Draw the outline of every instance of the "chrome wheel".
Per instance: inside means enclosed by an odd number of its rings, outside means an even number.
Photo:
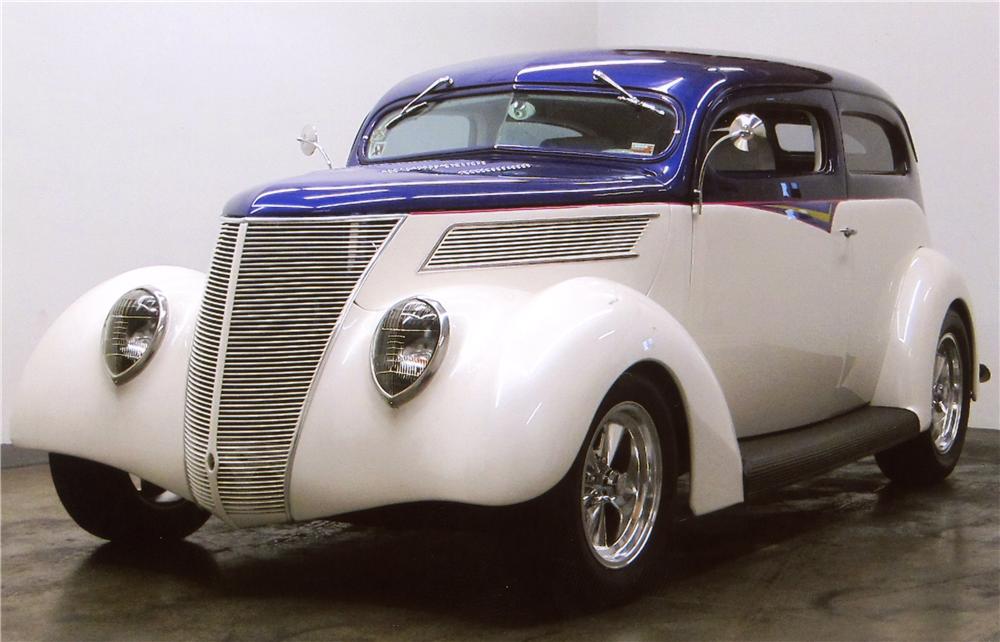
[[[956,439],[962,419],[964,387],[961,352],[956,339],[953,333],[949,332],[941,336],[938,344],[934,367],[932,390],[932,415],[931,438],[935,448],[939,453],[944,454],[950,450]]]
[[[608,568],[623,568],[639,557],[653,530],[661,498],[662,480],[662,458],[655,424],[649,413],[638,403],[626,401],[613,406],[601,419],[586,450],[580,500],[583,529],[590,550],[599,563]]]

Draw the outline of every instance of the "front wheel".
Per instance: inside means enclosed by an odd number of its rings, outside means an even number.
[[[209,513],[188,501],[147,481],[132,477],[127,472],[95,462],[71,456],[51,453],[49,457],[51,475],[58,495],[65,509],[78,525],[97,537],[114,541],[174,540],[183,538],[199,529],[209,517]]]
[[[646,380],[626,374],[611,389],[597,411],[581,450],[571,470],[547,498],[546,507],[549,519],[554,521],[551,554],[566,585],[585,600],[592,598],[604,603],[623,600],[632,596],[657,565],[663,553],[662,538],[671,520],[677,475],[677,456],[674,431],[670,413],[659,392]]]
[[[875,459],[883,473],[894,481],[909,484],[926,484],[942,480],[950,474],[958,462],[966,435],[970,405],[972,368],[969,336],[963,320],[954,310],[950,310],[944,320],[938,342],[931,381],[932,407],[930,428],[907,442],[877,454]]]

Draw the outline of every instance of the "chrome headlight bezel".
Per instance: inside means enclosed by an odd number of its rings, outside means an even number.
[[[113,382],[118,385],[124,384],[140,373],[148,364],[162,342],[166,330],[168,317],[168,308],[166,298],[160,290],[150,286],[141,286],[127,291],[117,299],[109,311],[102,326],[101,345],[105,370]],[[109,348],[109,333],[110,325],[126,299],[133,299],[136,293],[140,293],[154,297],[157,303],[157,317],[152,337],[140,357],[129,366],[120,372],[114,372],[108,359],[113,355]]]
[[[412,296],[401,300],[388,308],[379,321],[372,339],[369,362],[372,379],[377,389],[380,393],[391,406],[396,406],[414,397],[427,383],[438,369],[445,354],[450,335],[450,324],[449,315],[441,304],[437,301],[424,296]],[[438,336],[434,346],[432,354],[427,364],[420,373],[406,388],[394,393],[385,389],[379,380],[376,364],[376,359],[382,357],[378,353],[378,346],[380,334],[385,331],[385,324],[392,314],[413,301],[419,301],[433,309],[436,315],[438,327]]]

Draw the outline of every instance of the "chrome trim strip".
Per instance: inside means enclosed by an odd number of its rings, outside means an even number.
[[[205,462],[214,504],[214,512],[228,523],[235,525],[227,514],[219,492],[217,475],[219,468],[219,462],[217,450],[218,424],[224,370],[233,305],[247,226],[247,222],[240,222],[238,230],[230,270],[221,328],[215,373],[211,412],[209,424],[209,440],[207,446],[208,456],[214,464],[209,466],[209,461]]]
[[[378,215],[355,215],[333,216],[265,217],[221,217],[223,221],[236,222],[247,222],[279,225],[291,222],[307,223],[312,222],[358,222],[387,221],[405,218],[406,214],[382,214]]]

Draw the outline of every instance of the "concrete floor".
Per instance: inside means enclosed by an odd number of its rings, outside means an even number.
[[[186,542],[159,550],[132,551],[101,543],[73,525],[59,505],[43,465],[2,472],[2,640],[333,640],[599,639],[604,640],[1000,640],[1000,431],[971,431],[959,469],[946,483],[930,489],[904,490],[888,485],[870,458],[814,481],[777,492],[747,506],[679,524],[663,577],[641,599],[629,605],[585,615],[554,607],[551,594],[493,533],[378,529],[323,522],[234,532],[214,518]]]

